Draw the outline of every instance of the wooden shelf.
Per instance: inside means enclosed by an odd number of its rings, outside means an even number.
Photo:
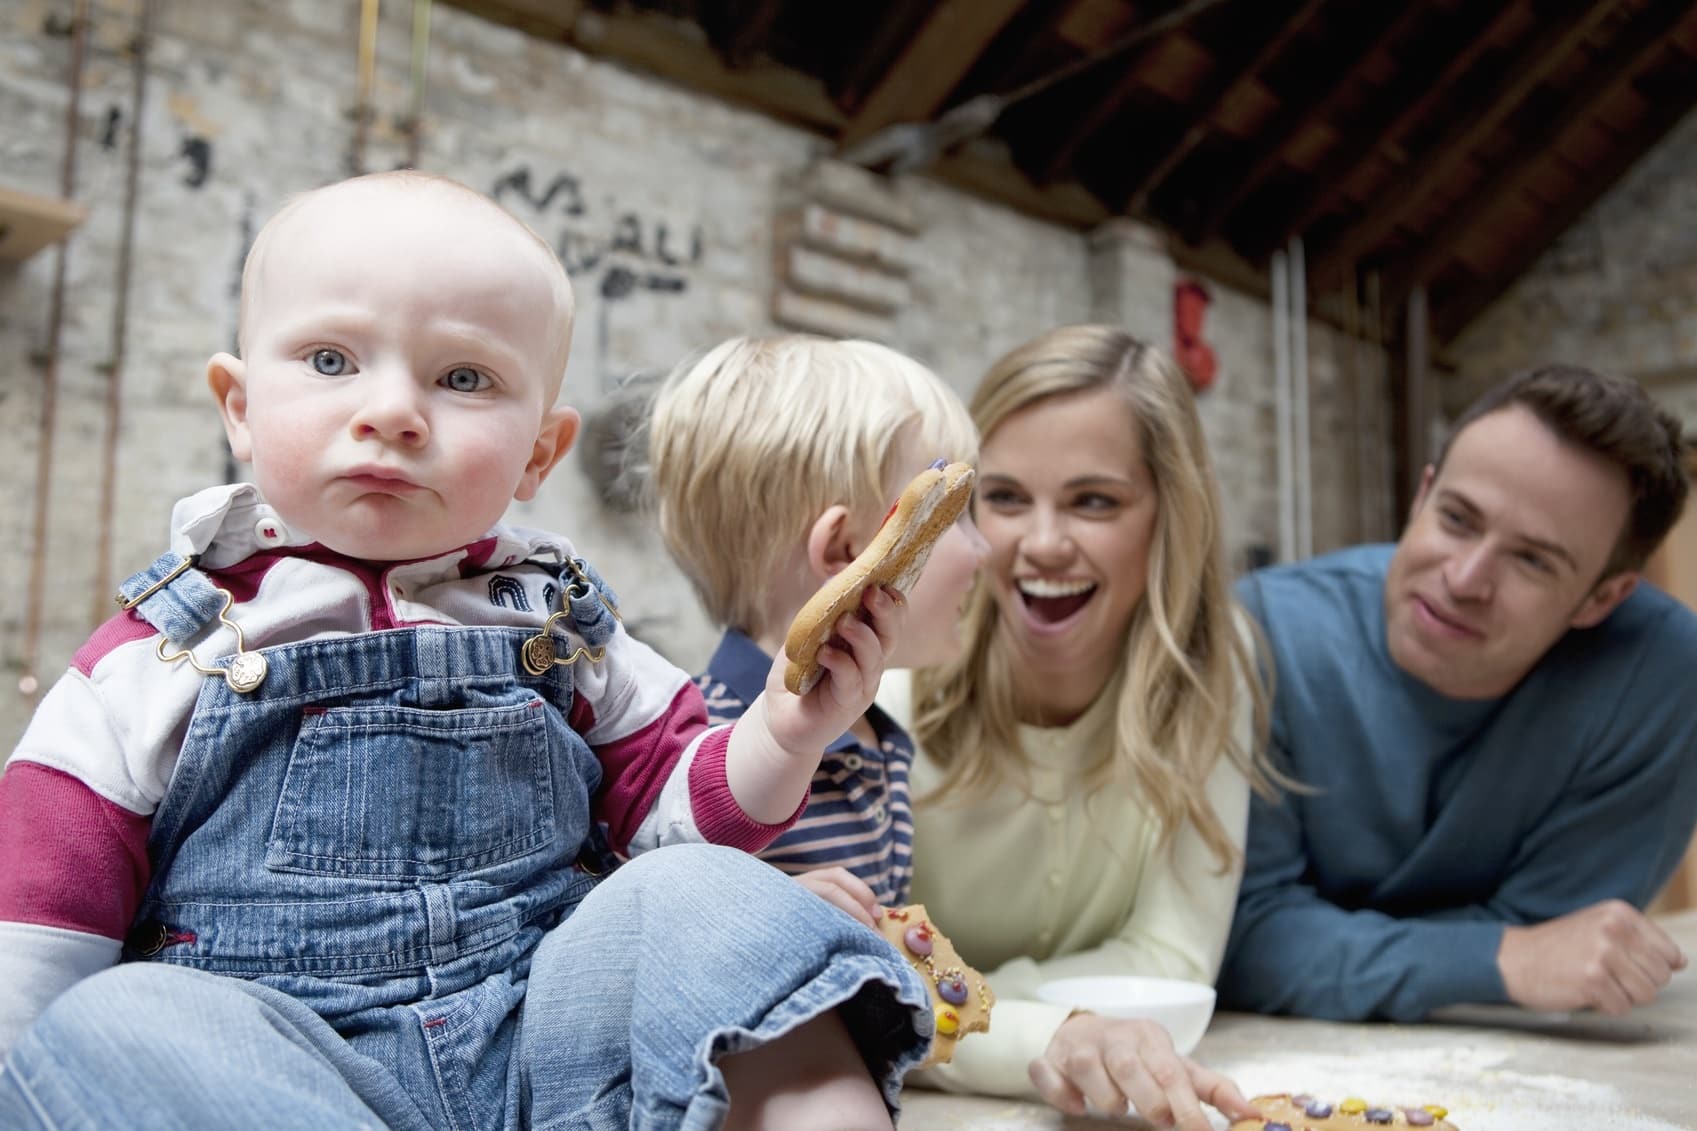
[[[38,195],[0,186],[0,261],[22,261],[48,245],[59,241],[86,218],[87,209],[70,201]]]

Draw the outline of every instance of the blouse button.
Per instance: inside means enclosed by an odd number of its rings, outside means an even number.
[[[843,766],[851,772],[858,772],[864,764],[862,756],[857,753],[852,752],[845,755],[842,760]]]

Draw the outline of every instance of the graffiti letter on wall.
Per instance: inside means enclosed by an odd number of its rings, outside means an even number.
[[[553,178],[539,198],[532,191],[529,167],[521,167],[504,175],[496,181],[492,195],[498,203],[509,191],[517,193],[538,214],[548,209],[557,195],[562,195],[561,213],[568,216],[581,216],[586,212],[577,178],[569,173],[562,173]]]

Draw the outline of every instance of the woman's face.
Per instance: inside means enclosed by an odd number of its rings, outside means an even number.
[[[990,551],[985,568],[1015,660],[1028,673],[1023,688],[1037,704],[1081,710],[1100,692],[1124,655],[1126,631],[1147,586],[1148,557],[1158,509],[1155,481],[1145,462],[1134,412],[1122,394],[1107,389],[1049,397],[1010,415],[990,433],[982,447],[975,516]]]

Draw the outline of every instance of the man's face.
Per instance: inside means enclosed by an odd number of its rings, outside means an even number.
[[[1453,439],[1441,470],[1429,468],[1390,566],[1385,589],[1388,648],[1394,663],[1441,694],[1458,699],[1492,698],[1508,692],[1570,627],[1587,627],[1603,620],[1631,591],[1638,575],[1624,572],[1602,577],[1630,511],[1631,497],[1625,472],[1601,458],[1563,442],[1523,406],[1512,406],[1477,419]]]

